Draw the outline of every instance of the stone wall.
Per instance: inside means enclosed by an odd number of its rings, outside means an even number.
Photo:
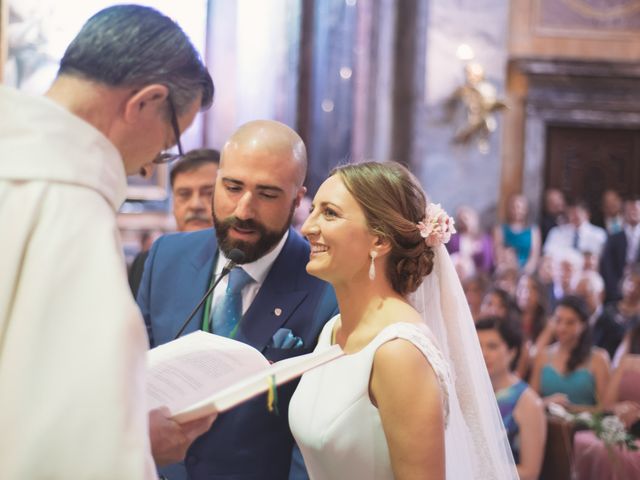
[[[457,126],[445,120],[445,104],[457,87],[464,83],[464,62],[455,55],[458,46],[464,43],[471,47],[475,55],[474,60],[484,67],[487,80],[497,88],[498,96],[504,97],[508,41],[509,2],[502,0],[432,0],[429,4],[426,50],[425,99],[416,108],[416,120],[414,128],[414,146],[412,166],[432,200],[440,203],[451,212],[460,204],[469,204],[477,208],[486,224],[492,223],[499,194],[501,154],[500,150],[502,130],[500,113],[496,116],[498,123],[496,131],[490,136],[488,153],[481,153],[476,144],[458,145],[451,142]]]

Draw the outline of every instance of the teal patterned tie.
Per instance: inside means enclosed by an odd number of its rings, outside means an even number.
[[[212,310],[211,319],[211,324],[213,328],[213,333],[227,337],[232,338],[236,336],[239,324],[242,317],[242,289],[255,280],[240,267],[236,267],[231,270],[225,295],[218,299]]]

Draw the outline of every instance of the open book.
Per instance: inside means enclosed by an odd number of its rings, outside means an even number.
[[[175,420],[182,423],[217,412],[223,412],[270,389],[274,384],[279,385],[300,376],[306,371],[330,361],[344,354],[337,344],[324,350],[282,360],[272,365],[257,349],[238,341],[202,331],[198,331],[152,349],[147,354],[148,373],[147,378],[147,396],[150,409],[167,406]]]

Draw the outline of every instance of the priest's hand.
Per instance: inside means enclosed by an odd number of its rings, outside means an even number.
[[[152,454],[155,462],[157,466],[163,466],[178,462],[184,459],[187,449],[195,439],[209,430],[213,422],[217,416],[217,413],[213,415],[181,424],[170,418],[170,412],[165,406],[149,411],[149,432]]]

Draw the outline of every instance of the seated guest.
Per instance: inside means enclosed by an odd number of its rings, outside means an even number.
[[[543,210],[540,222],[541,236],[542,243],[544,243],[549,232],[554,227],[560,225],[566,222],[565,212],[566,206],[565,198],[563,194],[560,190],[553,188],[545,190],[544,197],[544,201]]]
[[[575,479],[580,480],[598,480],[602,479],[621,480],[640,478],[640,451],[632,451],[608,447],[591,431],[580,431],[574,437]],[[622,358],[619,365],[613,374],[605,396],[603,404],[604,408],[614,413],[623,423],[626,429],[638,436],[640,427],[640,323],[630,333],[627,339],[629,346],[628,352]],[[635,444],[640,450],[640,440],[636,440]]]
[[[589,323],[592,333],[592,338],[593,344],[606,350],[612,359],[625,333],[625,327],[624,322],[620,321],[620,317],[616,312],[616,306],[603,306],[604,292],[604,282],[599,274],[593,271],[583,271],[578,278],[578,281],[574,290],[574,294],[582,298],[586,303],[590,314]]]
[[[606,231],[600,227],[596,226],[589,222],[590,215],[586,203],[579,201],[575,201],[567,207],[568,223],[551,228],[543,247],[544,253],[553,253],[554,251],[566,249],[573,249],[578,252],[590,252],[600,256],[607,237]]]
[[[519,308],[522,313],[522,327],[525,339],[535,342],[538,337],[546,325],[547,311],[548,313],[547,298],[545,292],[545,287],[537,277],[533,275],[525,274],[520,277],[516,292],[516,301]]]
[[[463,289],[474,321],[478,319],[480,315],[481,305],[487,289],[487,278],[481,275],[474,275],[476,276],[469,277],[462,282]]]
[[[550,311],[555,307],[556,300],[554,296],[554,268],[555,268],[553,255],[547,254],[543,254],[537,267],[536,276],[542,285],[546,302]]]
[[[561,298],[572,293],[574,289],[579,276],[583,270],[583,265],[584,257],[578,252],[572,249],[558,249],[553,251],[553,291],[552,304],[554,307]]]
[[[623,296],[621,300],[610,304],[607,307],[616,318],[616,321],[623,326],[627,330],[637,322],[640,321],[640,263],[636,263],[630,267],[622,282],[622,292]],[[624,352],[620,351],[625,345],[623,341],[614,357],[614,365],[617,366],[620,358]]]
[[[500,264],[496,269],[493,276],[493,282],[494,286],[503,290],[513,297],[515,297],[517,287],[517,283],[520,275],[520,270],[515,266],[505,266],[504,264]]]
[[[451,259],[454,265],[455,270],[461,282],[463,282],[468,278],[472,277],[476,275],[476,269],[475,265],[470,257],[462,256],[459,252],[451,254]]]
[[[528,200],[522,195],[514,195],[508,200],[506,222],[496,227],[493,233],[496,256],[501,263],[506,250],[511,250],[515,252],[519,269],[529,273],[533,272],[537,265],[540,253],[541,242],[539,229],[536,225],[531,223],[528,218],[529,212]]]
[[[491,317],[495,317],[508,319],[521,325],[521,312],[514,297],[506,291],[498,287],[492,287],[485,296],[481,305],[480,314],[480,318]],[[517,371],[521,378],[525,378],[528,374],[530,364],[529,349],[529,344],[525,341],[520,349],[521,354],[518,357],[517,363],[513,366]]]
[[[628,319],[640,316],[640,261],[629,267],[628,271],[623,279],[622,286],[622,299],[617,303],[618,311]]]
[[[622,230],[623,221],[622,208],[623,204],[622,199],[617,191],[610,189],[606,189],[602,195],[602,222],[598,222],[598,225],[603,227],[610,236]]]
[[[213,223],[211,206],[214,186],[220,160],[220,151],[212,149],[202,148],[192,150],[172,166],[170,174],[170,182],[173,200],[173,212],[176,222],[177,230],[181,232],[194,231],[212,227]]]
[[[600,261],[599,256],[592,252],[587,251],[583,253],[583,271],[592,271],[599,272],[599,265]]]
[[[462,257],[471,259],[475,267],[475,272],[478,273],[490,274],[493,268],[493,248],[491,236],[481,230],[478,215],[475,209],[469,206],[462,206],[457,209],[455,221],[455,226],[457,233],[453,234],[449,242],[446,247],[449,253],[453,254],[457,253]]]
[[[549,340],[544,344],[537,343],[537,340],[541,338],[541,334],[544,330],[547,322],[548,308],[544,285],[534,276],[526,274],[519,279],[516,295],[516,302],[521,311],[521,325],[524,335],[521,355],[517,367],[517,371],[521,378],[528,379],[531,372],[532,362],[538,351],[548,345]]]
[[[612,235],[607,239],[600,262],[600,271],[604,279],[606,287],[606,303],[621,298],[620,283],[626,268],[633,263],[640,262],[640,198],[636,197],[625,202],[624,207],[624,225],[622,231]]]
[[[546,422],[543,403],[537,393],[532,390],[529,385],[511,372],[510,364],[516,360],[523,339],[519,327],[515,322],[495,317],[488,317],[477,321],[476,328],[485,362],[492,383],[519,475],[521,480],[536,480],[540,472],[545,447],[546,431]]]
[[[520,318],[521,313],[513,296],[503,289],[497,287],[493,287],[488,290],[483,299],[480,309],[480,313],[481,317],[493,316],[503,318]]]
[[[590,328],[588,322],[589,316],[586,304],[581,298],[574,296],[567,296],[559,301],[548,324],[556,337],[557,341],[539,353],[536,359],[531,379],[531,386],[543,397],[545,404],[556,403],[575,411],[594,410],[602,401],[609,376],[609,360],[606,351],[592,345]]]

